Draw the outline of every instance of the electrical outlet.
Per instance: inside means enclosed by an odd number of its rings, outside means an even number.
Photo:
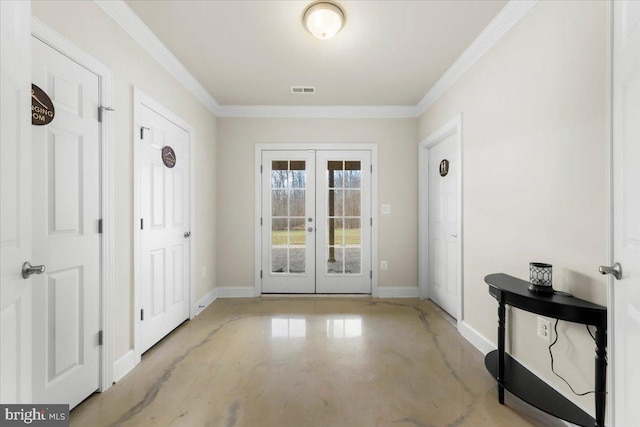
[[[542,317],[537,317],[537,336],[549,342],[551,341],[551,336],[550,321]]]
[[[386,260],[382,260],[384,261],[381,261],[381,270],[388,270],[388,262]]]

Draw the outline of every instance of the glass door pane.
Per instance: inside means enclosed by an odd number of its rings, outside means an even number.
[[[318,267],[316,288],[318,293],[369,293],[371,289],[370,273],[371,267],[370,257],[371,229],[370,180],[370,151],[318,151],[316,155],[317,191],[318,234],[316,263]]]
[[[263,272],[263,292],[307,293],[315,291],[314,274],[315,268],[315,225],[313,221],[315,213],[315,194],[314,179],[315,169],[314,154],[306,152],[273,151],[263,153],[263,219],[263,264],[268,270]]]

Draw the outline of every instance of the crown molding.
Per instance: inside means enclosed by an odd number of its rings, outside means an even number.
[[[416,116],[420,116],[430,107],[454,84],[492,47],[539,1],[537,0],[510,0],[504,7],[479,35],[460,56],[454,63],[429,90],[416,106]]]
[[[95,4],[97,5],[120,26],[172,75],[198,100],[215,115],[220,114],[220,106],[210,94],[151,30],[123,0],[112,0],[106,1],[98,0],[94,0]]]
[[[123,0],[93,0],[102,9],[189,91],[197,99],[217,117],[276,118],[414,118],[419,117],[430,107],[454,84],[532,8],[540,0],[510,0],[482,32],[429,90],[417,105],[381,106],[289,106],[267,105],[227,105],[221,106]]]
[[[217,117],[234,118],[238,118],[242,117],[249,118],[416,118],[416,107],[412,105],[370,106],[290,106],[265,105],[257,106],[229,105],[220,107],[220,113]]]

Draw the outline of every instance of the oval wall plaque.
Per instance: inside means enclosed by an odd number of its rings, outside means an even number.
[[[176,158],[174,150],[169,146],[164,146],[162,149],[162,158],[163,162],[167,168],[172,168],[175,166],[176,162]]]
[[[31,94],[32,98],[31,115],[32,113],[32,125],[37,125],[37,126],[49,124],[53,119],[55,115],[55,109],[52,101],[48,95],[40,88],[36,85],[32,84]]]
[[[449,170],[449,162],[447,159],[443,159],[440,163],[439,170],[441,176],[444,177],[448,174]]]

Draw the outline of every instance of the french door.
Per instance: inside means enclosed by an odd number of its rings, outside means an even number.
[[[345,151],[299,150],[283,151],[264,151],[262,157],[262,293],[371,293],[371,152],[367,150]]]

